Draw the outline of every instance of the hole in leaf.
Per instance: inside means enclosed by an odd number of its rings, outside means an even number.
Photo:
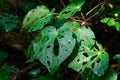
[[[88,62],[83,62],[83,66],[84,65]]]
[[[47,63],[50,67],[50,61],[47,61]]]
[[[67,14],[71,12],[72,11],[65,11],[64,14]]]
[[[63,44],[60,46],[63,47]]]
[[[27,18],[27,21],[29,21],[29,18]]]
[[[42,48],[40,48],[39,51],[40,53],[42,50]]]
[[[79,60],[81,59],[77,59],[77,62],[81,61]]]
[[[5,24],[9,24],[8,20],[6,23],[5,21]]]
[[[93,46],[98,50],[99,50],[98,46],[96,45]]]
[[[69,50],[65,49],[65,52]]]
[[[57,56],[59,55],[59,44],[57,39],[55,39],[54,43],[53,52],[54,50],[54,55]]]
[[[73,32],[72,37],[76,39],[77,39],[77,37]]]
[[[60,36],[60,40],[62,38],[64,38],[64,36]]]
[[[49,46],[46,47],[49,48],[50,48],[50,44]]]
[[[91,67],[92,65],[92,69],[93,68],[95,64],[96,63],[92,63]]]
[[[100,59],[98,59],[97,62],[98,63],[102,60]]]
[[[49,58],[48,55],[47,58]]]
[[[72,42],[68,41],[68,45],[69,44]]]
[[[94,60],[97,56],[97,55],[93,56],[92,56],[90,60]]]
[[[88,57],[88,54],[87,53],[83,53],[84,56],[87,57]]]

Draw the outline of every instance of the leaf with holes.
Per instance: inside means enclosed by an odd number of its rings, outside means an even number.
[[[75,70],[76,71],[81,73],[82,74],[86,69],[90,69],[93,73],[99,76],[102,76],[103,75],[105,70],[107,70],[108,66],[109,57],[107,52],[104,52],[102,46],[100,44],[96,43],[96,47],[92,48],[92,49],[87,46],[85,47],[84,45],[84,50],[79,51],[78,55],[74,58],[74,59],[69,65],[69,67]]]
[[[51,71],[51,69],[55,68],[61,64],[72,52],[73,49],[75,45],[75,39],[72,38],[72,32],[67,29],[68,28],[62,27],[57,30],[56,29],[54,26],[50,26],[46,28],[41,31],[42,36],[41,40],[36,43],[33,43],[34,55],[33,54],[32,58],[37,59],[41,60],[39,61],[41,62],[46,66],[49,71]]]
[[[73,3],[64,8],[59,14],[58,17],[59,15],[59,19],[66,19],[72,16],[78,11],[80,11],[82,6],[85,2],[85,0],[80,0],[80,1]]]
[[[28,30],[29,32],[38,30],[42,29],[44,25],[48,23],[51,19],[53,15],[53,12],[56,10],[52,9],[52,11],[48,11],[50,10],[45,6],[41,5],[43,6],[37,6],[37,8],[30,11],[28,13],[25,17],[24,22],[23,20],[23,25],[21,31]]]
[[[95,43],[95,39],[94,41],[95,37],[95,36],[91,29],[88,27],[88,28],[84,26],[79,26],[81,25],[77,22],[66,22],[63,26],[67,28],[74,33],[76,38],[77,38],[77,41],[79,45],[87,45],[85,46],[92,47]]]
[[[90,71],[86,71],[81,75],[82,79],[83,80],[117,80],[117,74],[111,66],[110,65],[106,71],[105,71],[104,75],[100,76],[98,76],[95,74],[94,74]]]

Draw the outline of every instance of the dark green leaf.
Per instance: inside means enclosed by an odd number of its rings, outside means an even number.
[[[120,54],[116,54],[113,58],[113,59],[117,60],[117,61],[120,66]]]
[[[4,61],[4,59],[8,57],[8,54],[2,51],[0,51],[0,61]]]

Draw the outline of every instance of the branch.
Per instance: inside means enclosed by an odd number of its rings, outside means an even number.
[[[25,73],[32,69],[38,68],[40,65],[40,63],[36,64],[38,65],[33,66],[29,66],[22,69],[9,80],[18,80],[19,77]]]

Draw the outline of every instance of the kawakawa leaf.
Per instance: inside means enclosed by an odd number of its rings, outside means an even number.
[[[90,71],[86,71],[81,75],[82,79],[83,80],[117,80],[117,74],[111,66],[110,65],[106,71],[105,71],[104,75],[100,76],[98,76],[95,74],[94,74]]]
[[[47,24],[51,19],[53,15],[53,12],[56,10],[52,9],[52,11],[48,11],[50,10],[45,6],[41,5],[43,6],[37,6],[37,8],[30,10],[27,15],[26,15],[24,19],[23,24],[21,31],[28,30],[29,32],[39,30],[43,28],[45,24]]]
[[[42,63],[46,66],[49,71],[57,66],[58,66],[71,54],[73,49],[75,45],[75,40],[72,36],[72,32],[67,29],[68,28],[62,27],[57,30],[56,29],[54,26],[49,26],[47,27],[41,31],[42,36],[40,41],[33,43],[34,54],[32,56],[33,59],[39,59],[41,63]]]
[[[69,30],[73,32],[77,40],[77,42],[81,47],[81,45],[85,45],[89,47],[92,47],[95,43],[95,39],[94,41],[95,37],[95,36],[91,29],[89,27],[81,26],[80,25],[78,22],[66,22],[64,25],[64,27],[68,28]]]
[[[69,68],[71,68],[78,72],[80,72],[82,74],[86,69],[90,69],[93,73],[99,76],[102,76],[103,75],[105,70],[107,70],[108,66],[109,57],[107,52],[105,52],[100,44],[96,43],[96,47],[93,47],[92,49],[86,46],[86,48],[84,45],[84,50],[79,51],[78,55],[75,57],[73,61],[69,64]]]
[[[76,13],[78,11],[80,11],[82,6],[85,2],[85,0],[80,0],[77,2],[75,2],[71,4],[66,7],[60,12],[58,16],[59,16],[59,19],[66,19],[70,17]]]

